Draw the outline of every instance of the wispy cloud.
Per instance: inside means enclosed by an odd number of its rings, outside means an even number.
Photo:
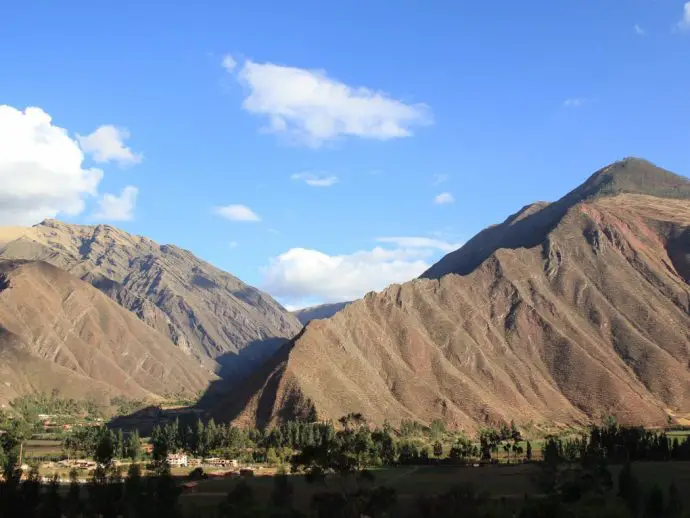
[[[450,179],[450,175],[446,174],[434,174],[433,177],[432,186],[436,186],[449,180]]]
[[[684,31],[690,31],[690,2],[686,2],[684,5],[683,16],[681,20],[676,24],[677,29]]]
[[[334,185],[339,182],[339,178],[334,175],[319,175],[311,173],[306,172],[302,173],[297,173],[292,175],[291,180],[302,181],[308,185],[314,187],[330,187]]]
[[[240,68],[230,55],[223,57],[222,65],[227,71],[234,72],[237,66],[237,79],[247,87],[248,94],[243,103],[243,108],[250,113],[265,117],[268,122],[266,130],[270,132],[289,135],[293,141],[316,147],[327,141],[349,136],[369,139],[386,140],[412,136],[414,128],[432,123],[431,109],[423,103],[408,103],[395,99],[384,92],[362,87],[354,87],[330,77],[322,70],[307,69],[246,60]]]
[[[376,239],[378,242],[383,243],[394,244],[401,248],[407,248],[428,249],[439,250],[445,252],[451,252],[461,247],[462,243],[450,243],[441,239],[437,239],[426,237],[412,236],[414,237],[406,236],[402,237],[380,237]]]
[[[634,26],[634,30],[637,35],[640,36],[645,36],[647,33],[647,31],[638,24],[635,24]]]
[[[583,106],[587,103],[587,99],[580,97],[572,97],[574,98],[569,98],[564,101],[563,105],[567,108],[579,108]]]
[[[261,220],[260,216],[245,205],[236,204],[234,205],[229,205],[215,208],[215,213],[224,218],[232,221],[253,222],[257,222]]]
[[[455,200],[453,196],[450,192],[445,192],[438,195],[434,198],[434,204],[441,205],[454,203]]]
[[[232,55],[228,54],[227,54],[223,57],[222,62],[222,66],[226,71],[231,72],[236,68],[237,64],[236,60],[234,59]]]

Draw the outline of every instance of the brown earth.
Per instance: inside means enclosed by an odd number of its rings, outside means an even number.
[[[152,328],[167,336],[181,351],[210,368],[218,368],[217,361],[221,364],[223,377],[231,378],[245,374],[268,357],[302,328],[300,322],[268,295],[242,282],[233,276],[197,258],[188,251],[169,245],[160,245],[147,238],[131,235],[108,225],[87,226],[67,224],[51,219],[29,228],[0,228],[0,258],[40,260],[50,263],[90,283],[137,316]]]
[[[216,418],[262,425],[315,412],[320,419],[334,419],[351,412],[360,412],[372,422],[398,422],[405,417],[427,423],[436,418],[468,431],[514,419],[519,424],[582,425],[612,413],[620,422],[649,425],[665,424],[669,414],[684,415],[690,411],[690,181],[640,160],[628,159],[603,169],[558,202],[529,205],[501,224],[489,228],[432,267],[423,278],[388,288],[351,304],[327,320],[315,320],[248,380],[240,392],[216,407]]]
[[[155,400],[170,395],[192,396],[206,388],[216,376],[185,354],[165,336],[150,327],[89,284],[66,272],[45,262],[16,260],[0,260],[0,401],[8,401],[19,395],[34,392],[50,392],[56,388],[65,397],[106,402],[113,396]]]

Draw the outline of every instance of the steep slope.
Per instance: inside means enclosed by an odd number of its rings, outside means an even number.
[[[582,424],[611,413],[624,423],[665,424],[668,414],[690,413],[690,207],[688,181],[639,160],[627,160],[600,171],[558,203],[530,205],[500,225],[486,230],[427,272],[427,278],[392,286],[378,294],[370,294],[326,320],[314,321],[245,385],[243,393],[217,407],[218,418],[264,424],[315,410],[319,417],[334,419],[350,412],[361,412],[373,422],[411,418],[424,422],[439,419],[468,430],[513,419],[520,423]],[[442,275],[445,270],[463,273]]]
[[[272,354],[281,343],[280,339],[291,339],[302,327],[296,319],[269,296],[199,259],[189,252],[173,246],[158,244],[146,238],[130,235],[109,225],[87,226],[65,224],[54,220],[47,220],[31,228],[0,230],[0,257],[46,261],[88,282],[134,313],[151,327],[164,334],[185,353],[210,367],[221,362],[225,376],[242,375]]]
[[[143,323],[134,315],[88,284],[60,269],[43,262],[0,259],[0,400],[10,400],[21,394],[59,389],[65,397],[86,398],[103,401],[114,395],[147,399],[176,394],[194,395],[205,388],[216,376],[183,353],[166,337]]]
[[[329,318],[339,311],[346,307],[351,302],[342,302],[338,303],[329,303],[305,308],[293,311],[292,314],[297,317],[300,322],[304,325],[308,324],[312,320]]]

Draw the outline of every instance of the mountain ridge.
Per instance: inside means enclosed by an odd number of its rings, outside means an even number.
[[[528,205],[500,224],[484,230],[458,251],[450,253],[419,279],[369,294],[327,319],[313,321],[262,369],[262,375],[250,377],[237,400],[221,402],[214,411],[217,418],[262,426],[314,412],[322,419],[335,419],[350,412],[360,412],[374,423],[409,418],[428,423],[436,418],[468,431],[514,419],[520,423],[586,424],[610,412],[627,424],[664,425],[669,414],[690,413],[690,289],[687,282],[690,260],[690,205],[684,191],[688,181],[635,158],[608,167],[626,169],[645,182],[661,177],[660,185],[680,185],[681,198],[627,192],[611,179],[611,169],[603,168],[558,202]],[[603,195],[592,184],[610,190]]]
[[[0,367],[3,383],[0,387],[0,399],[7,400],[26,393],[59,390],[64,396],[79,399],[87,397],[106,402],[113,396],[153,400],[175,393],[192,396],[204,389],[215,377],[212,372],[182,353],[173,343],[94,287],[61,269],[42,261],[0,260]]]
[[[275,351],[277,342],[266,339],[272,338],[288,340],[302,328],[299,322],[271,297],[244,283],[235,277],[197,258],[190,252],[173,245],[160,245],[145,237],[132,235],[109,225],[72,225],[49,219],[21,231],[15,228],[0,233],[0,258],[42,260],[61,268],[86,281],[135,314],[148,325],[165,335],[183,351],[210,369],[219,369],[225,358],[233,368],[222,367],[228,377],[240,378]]]

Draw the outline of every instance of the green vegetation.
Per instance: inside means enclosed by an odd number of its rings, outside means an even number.
[[[76,426],[63,440],[64,455],[95,460],[87,485],[80,485],[77,472],[71,472],[69,485],[62,484],[57,476],[43,481],[36,468],[19,469],[21,450],[37,426],[30,412],[24,412],[26,419],[17,414],[0,422],[0,458],[4,473],[0,488],[0,516],[61,517],[214,516],[328,517],[393,516],[427,517],[476,516],[530,516],[577,517],[585,515],[639,518],[682,516],[685,495],[680,489],[682,480],[672,474],[690,458],[690,444],[684,436],[618,426],[613,419],[586,432],[526,441],[515,423],[481,430],[475,439],[449,429],[439,420],[427,426],[404,420],[396,431],[390,424],[372,428],[360,414],[346,415],[335,423],[292,421],[267,430],[244,429],[199,419],[177,420],[155,427],[150,439],[153,452],[142,467],[142,442],[137,433],[127,433],[102,426]],[[168,464],[168,454],[182,450],[197,457],[222,456],[275,467],[274,476],[243,479],[210,477],[199,467],[183,480],[200,486],[200,493],[182,493],[181,481],[175,479]],[[118,466],[117,459],[130,461],[126,476]],[[534,462],[534,449],[543,453],[543,462]]]

